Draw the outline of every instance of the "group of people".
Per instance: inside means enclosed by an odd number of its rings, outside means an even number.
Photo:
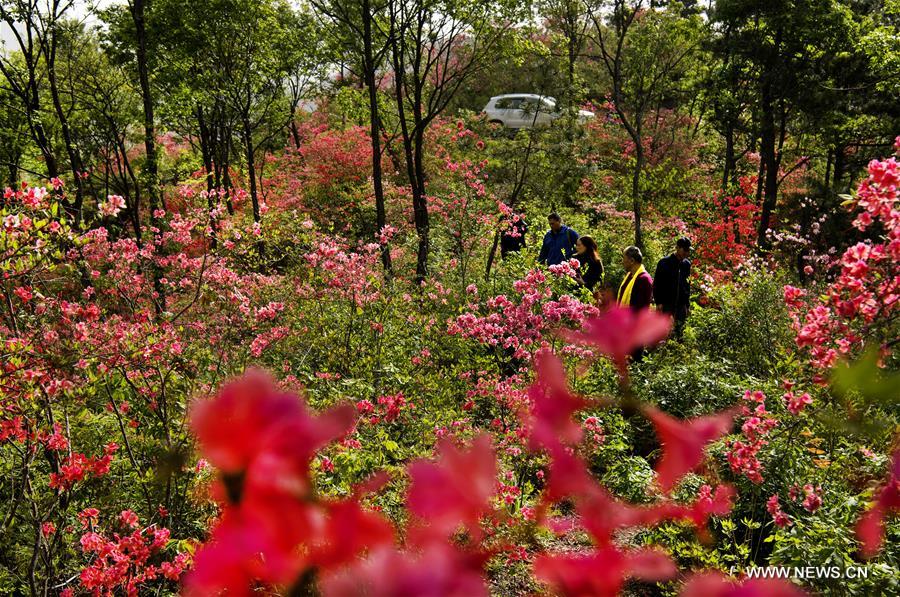
[[[688,238],[680,238],[676,241],[674,252],[659,261],[652,277],[643,264],[643,254],[639,247],[633,246],[626,247],[622,254],[622,261],[626,274],[614,296],[617,303],[637,311],[655,305],[658,311],[671,315],[674,320],[676,337],[680,337],[690,312],[690,258],[691,244]],[[604,267],[599,254],[597,242],[590,236],[581,236],[572,228],[563,224],[561,217],[555,212],[548,215],[549,229],[544,236],[538,260],[542,264],[555,265],[576,257],[579,263],[577,282],[592,292],[597,299],[601,299],[604,280]],[[524,244],[525,222],[520,218],[517,233],[503,235],[503,252],[518,251]]]

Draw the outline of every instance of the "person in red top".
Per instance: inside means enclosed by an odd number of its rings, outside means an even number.
[[[617,293],[617,301],[619,305],[629,307],[634,311],[640,311],[650,307],[653,296],[653,280],[642,264],[643,258],[642,253],[637,246],[628,246],[623,253],[623,263],[626,273]],[[638,362],[642,361],[645,350],[641,346],[631,355],[633,361]]]
[[[623,306],[628,306],[636,312],[650,307],[653,296],[653,280],[642,264],[643,258],[642,253],[637,246],[628,246],[623,253],[623,265],[626,271],[626,275],[619,288],[617,295],[617,302]]]

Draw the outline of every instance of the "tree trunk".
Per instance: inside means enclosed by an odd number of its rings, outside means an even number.
[[[774,57],[768,60],[761,75],[761,95],[760,99],[761,121],[761,136],[760,155],[762,164],[765,169],[765,180],[763,193],[761,214],[757,242],[758,249],[765,250],[769,248],[767,232],[771,224],[771,219],[777,202],[779,163],[780,157],[776,149],[775,98],[774,78],[779,67],[779,55],[782,32],[779,28],[775,33],[774,46]],[[782,104],[781,116],[782,144],[784,135],[784,122],[785,112]]]
[[[772,98],[771,82],[769,76],[765,75],[761,97],[761,138],[760,151],[761,165],[764,171],[762,206],[757,240],[757,244],[760,249],[767,249],[769,245],[767,234],[771,221],[771,217],[776,205],[778,182],[778,170],[777,165],[774,112],[774,104]]]
[[[417,126],[415,132],[414,158],[415,182],[413,186],[413,193],[414,219],[417,233],[419,240],[417,254],[416,280],[420,285],[428,276],[428,257],[430,249],[430,227],[425,190],[424,155],[424,131],[421,126]]]
[[[74,145],[67,117],[61,103],[55,65],[57,40],[55,31],[51,31],[50,49],[47,55],[47,70],[52,102],[58,119],[75,185],[75,200],[72,205],[71,210],[76,222],[80,222],[82,217],[82,209],[84,197],[83,181],[81,175],[83,169],[78,152]]]
[[[296,106],[292,106],[291,112],[290,129],[291,133],[296,149],[299,149],[301,143],[299,130],[297,126],[296,119]]]
[[[144,119],[144,142],[146,155],[143,171],[143,176],[147,188],[149,208],[151,212],[151,222],[156,222],[157,218],[155,213],[161,206],[158,176],[158,163],[157,150],[155,142],[155,129],[154,106],[149,79],[149,71],[147,55],[146,11],[147,0],[133,0],[131,10],[134,23],[137,46],[136,51],[136,56]]]
[[[642,223],[642,210],[640,188],[640,179],[644,162],[644,154],[639,135],[636,144],[636,160],[632,180],[632,203],[634,218],[634,244],[639,248],[643,249]]]
[[[378,104],[372,35],[372,18],[369,0],[363,0],[362,5],[363,35],[365,82],[367,86],[370,112],[370,133],[371,141],[373,185],[376,209],[376,243],[386,226],[386,216],[381,157],[380,116]],[[392,269],[390,249],[385,242],[381,248],[381,254],[382,262],[385,272],[389,274]],[[299,148],[299,137],[297,137],[297,145]]]
[[[730,119],[726,125],[725,138],[726,143],[725,156],[722,184],[722,191],[726,193],[732,184],[732,179],[736,170],[736,164],[734,142],[734,126]]]
[[[206,122],[202,105],[197,105],[196,111],[199,131],[201,154],[204,165],[207,190],[209,197],[209,207],[211,210],[214,206],[212,202],[212,193],[215,188],[213,161],[211,142],[211,133],[209,127]]]
[[[8,187],[15,188],[18,184],[18,174],[19,170],[18,165],[18,159],[9,161],[7,164],[8,180]]]
[[[37,90],[37,84],[35,83],[31,94],[26,103],[26,114],[29,128],[45,162],[48,175],[49,178],[58,177],[59,173],[58,164],[40,118],[40,102]]]
[[[255,164],[255,153],[252,138],[252,133],[250,125],[249,117],[245,115],[242,119],[243,127],[243,138],[245,146],[245,155],[247,163],[250,191],[254,222],[259,222],[261,217],[259,205]]]
[[[834,149],[834,164],[833,181],[832,186],[835,193],[841,193],[842,189],[842,181],[844,176],[844,172],[846,164],[845,153],[845,147],[837,144]]]

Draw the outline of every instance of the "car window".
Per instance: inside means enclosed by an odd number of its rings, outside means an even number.
[[[532,114],[538,109],[538,103],[537,99],[533,98],[528,98],[523,100],[520,107],[522,110]],[[541,110],[543,112],[547,112],[546,107],[542,107]]]
[[[518,109],[522,100],[519,98],[502,98],[497,101],[495,105],[497,109]]]

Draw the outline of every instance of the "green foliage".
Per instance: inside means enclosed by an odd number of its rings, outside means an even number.
[[[787,313],[781,297],[782,285],[777,277],[763,272],[748,275],[743,292],[735,292],[734,286],[712,288],[708,296],[709,306],[694,309],[692,316],[693,341],[699,350],[713,358],[728,361],[736,372],[742,375],[766,376],[775,372],[781,362],[792,350],[793,338],[790,331]]]
[[[638,372],[634,381],[635,393],[644,400],[657,403],[663,410],[680,418],[690,418],[722,410],[735,404],[747,385],[747,380],[735,374],[734,368],[726,362],[701,352],[696,352],[692,347],[674,342],[669,342],[652,354],[650,362]]]
[[[766,540],[772,542],[772,553],[768,561],[770,566],[803,567],[809,566],[834,567],[842,572],[853,567],[852,575],[860,574],[858,578],[850,577],[809,579],[806,584],[817,593],[832,595],[884,595],[895,594],[900,588],[900,552],[891,548],[876,561],[868,563],[861,562],[856,558],[857,542],[852,531],[860,511],[858,500],[853,496],[834,493],[829,501],[829,505],[817,511],[815,516],[797,519],[789,528],[780,529]],[[895,533],[898,529],[896,524],[888,524]]]
[[[610,465],[600,479],[603,484],[614,494],[627,501],[634,502],[647,501],[647,492],[654,475],[649,463],[645,459],[638,456],[631,456],[618,459]]]

